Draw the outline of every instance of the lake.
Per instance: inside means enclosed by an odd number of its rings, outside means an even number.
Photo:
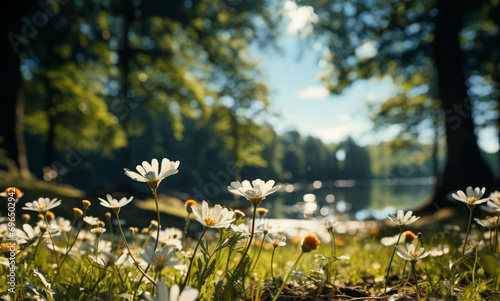
[[[301,219],[315,217],[323,217],[339,213],[343,213],[358,220],[365,220],[369,218],[385,219],[388,213],[392,213],[399,209],[413,209],[422,204],[433,192],[436,180],[433,176],[423,178],[413,178],[379,179],[362,181],[348,180],[326,181],[318,181],[308,184],[284,184],[280,191],[269,196],[260,206],[270,209],[267,218]]]

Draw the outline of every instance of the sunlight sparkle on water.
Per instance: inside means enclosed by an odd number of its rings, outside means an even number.
[[[335,200],[335,196],[332,194],[328,194],[325,198],[326,202],[331,203],[333,203]]]
[[[323,185],[323,183],[321,181],[317,180],[313,182],[313,187],[316,189],[320,189]]]
[[[303,197],[304,202],[308,203],[312,203],[316,201],[316,196],[314,194],[308,193],[307,195],[306,193]]]

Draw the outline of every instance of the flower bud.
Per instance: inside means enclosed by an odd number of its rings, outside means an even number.
[[[303,239],[301,245],[302,252],[309,252],[314,250],[317,249],[320,243],[320,241],[316,235],[312,234],[307,234]]]
[[[74,214],[74,218],[76,219],[83,215],[83,211],[81,209],[77,208],[73,208]]]
[[[89,209],[88,208],[91,204],[89,200],[84,200],[82,201],[83,207],[83,209],[85,210]]]

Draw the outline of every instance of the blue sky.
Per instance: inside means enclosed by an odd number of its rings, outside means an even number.
[[[337,96],[329,95],[328,91],[323,86],[318,76],[320,70],[319,63],[320,57],[319,52],[314,50],[314,46],[302,40],[298,36],[286,34],[278,43],[284,51],[280,53],[269,50],[262,54],[262,70],[271,91],[271,111],[278,113],[282,117],[274,122],[275,129],[279,132],[295,129],[304,134],[321,138],[324,142],[339,142],[351,135],[359,144],[369,144],[392,138],[395,132],[388,131],[375,135],[371,131],[372,123],[369,119],[368,102],[377,103],[390,96],[394,90],[391,79],[387,78],[380,81],[374,80],[359,80],[341,95]]]
[[[376,134],[372,131],[373,125],[369,118],[368,103],[381,103],[395,92],[395,87],[389,77],[379,80],[358,80],[341,95],[336,96],[330,95],[319,79],[322,46],[318,42],[307,41],[300,37],[301,32],[307,34],[311,29],[309,22],[314,21],[315,15],[311,8],[299,8],[289,0],[285,5],[289,20],[286,32],[277,42],[283,51],[279,53],[269,49],[258,52],[262,70],[268,86],[271,91],[270,98],[271,102],[270,109],[281,117],[272,122],[277,132],[281,133],[293,129],[298,130],[301,134],[314,136],[320,138],[326,143],[342,141],[350,135],[359,145],[374,144],[393,139],[397,131],[397,125]],[[490,128],[478,132],[479,145],[488,152],[496,152],[499,148],[496,129]]]

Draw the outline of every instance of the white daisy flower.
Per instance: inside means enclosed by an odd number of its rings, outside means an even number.
[[[409,210],[405,215],[403,211],[404,210],[397,210],[397,215],[389,214],[388,217],[389,219],[400,227],[405,227],[403,226],[409,225],[413,223],[421,217],[412,216],[413,212]]]
[[[496,217],[488,217],[485,219],[484,220],[477,218],[474,219],[477,223],[483,227],[487,228],[491,230],[495,229],[497,226],[498,221],[498,217],[494,216]]]
[[[72,230],[71,223],[70,221],[62,217],[57,217],[57,219],[51,221],[51,225],[56,228],[58,228],[62,231],[64,232],[68,232]]]
[[[489,199],[486,206],[494,210],[492,211],[500,212],[500,193],[499,191],[495,191],[490,194]]]
[[[98,224],[99,220],[99,218],[90,216],[85,216],[83,220],[88,224],[92,226],[94,226]]]
[[[286,244],[286,236],[282,236],[280,239],[279,236],[276,234],[275,233],[272,237],[272,238],[268,235],[266,235],[266,241],[269,243],[273,244],[274,249],[275,248],[279,246],[285,246]]]
[[[3,197],[7,198],[11,197],[14,198],[16,204],[18,202],[20,198],[25,194],[16,187],[8,187],[5,191],[0,193],[0,196]]]
[[[164,281],[158,282],[158,288],[157,297],[154,299],[157,301],[194,301],[198,298],[199,292],[198,290],[189,286],[185,287],[181,293],[180,287],[176,284],[172,285],[170,292]]]
[[[38,200],[33,200],[35,201],[26,203],[24,207],[21,208],[25,210],[36,211],[40,213],[45,213],[50,210],[60,205],[61,201],[56,198],[52,199],[40,197]]]
[[[154,243],[148,243],[145,249],[145,252],[138,256],[148,263],[155,266],[160,269],[162,269],[165,267],[172,267],[177,264],[178,261],[175,257],[175,249],[171,249],[167,246],[165,246],[160,250],[154,251]]]
[[[473,208],[477,205],[487,202],[489,200],[488,198],[484,199],[481,199],[485,192],[485,188],[479,189],[481,188],[477,187],[474,189],[470,186],[466,188],[466,193],[460,190],[457,191],[457,193],[452,193],[452,197],[457,200],[462,202],[468,205],[469,208]]]
[[[187,250],[189,251],[182,251],[180,252],[182,256],[188,258],[192,258],[194,254],[192,250]],[[197,257],[201,255],[202,255],[202,253],[198,253],[195,257]]]
[[[398,256],[405,260],[414,262],[420,259],[422,259],[428,256],[431,252],[429,251],[424,253],[424,247],[420,248],[417,252],[415,249],[415,245],[413,244],[408,244],[407,247],[407,251],[402,250],[399,246],[396,246]]]
[[[165,158],[162,159],[161,167],[160,169],[158,161],[155,157],[150,164],[146,161],[142,161],[142,166],[137,164],[136,169],[138,173],[125,168],[125,174],[131,178],[137,181],[141,182],[145,182],[154,190],[156,189],[161,181],[162,180],[167,177],[175,174],[178,172],[178,168],[180,164],[180,161],[170,161],[169,159]]]
[[[251,183],[247,180],[241,182],[235,181],[230,184],[227,188],[231,193],[242,196],[246,198],[251,202],[254,207],[257,207],[265,197],[279,190],[281,186],[274,186],[275,182],[274,180],[270,180],[266,182],[260,179],[256,179]]]
[[[126,197],[121,198],[120,201],[114,199],[111,195],[107,194],[107,196],[106,194],[107,200],[100,198],[98,199],[102,202],[100,204],[105,207],[110,208],[116,213],[120,212],[120,208],[126,205],[132,201],[133,200],[133,196],[127,199]]]
[[[235,219],[233,218],[234,212],[230,211],[226,208],[222,208],[220,205],[216,205],[209,213],[209,207],[207,202],[203,200],[202,207],[202,212],[200,213],[196,207],[192,205],[191,206],[193,213],[198,221],[206,228],[228,228]]]
[[[328,217],[330,218],[325,218],[324,222],[325,224],[326,229],[329,231],[333,231],[338,223],[338,222],[335,221],[334,217]]]

